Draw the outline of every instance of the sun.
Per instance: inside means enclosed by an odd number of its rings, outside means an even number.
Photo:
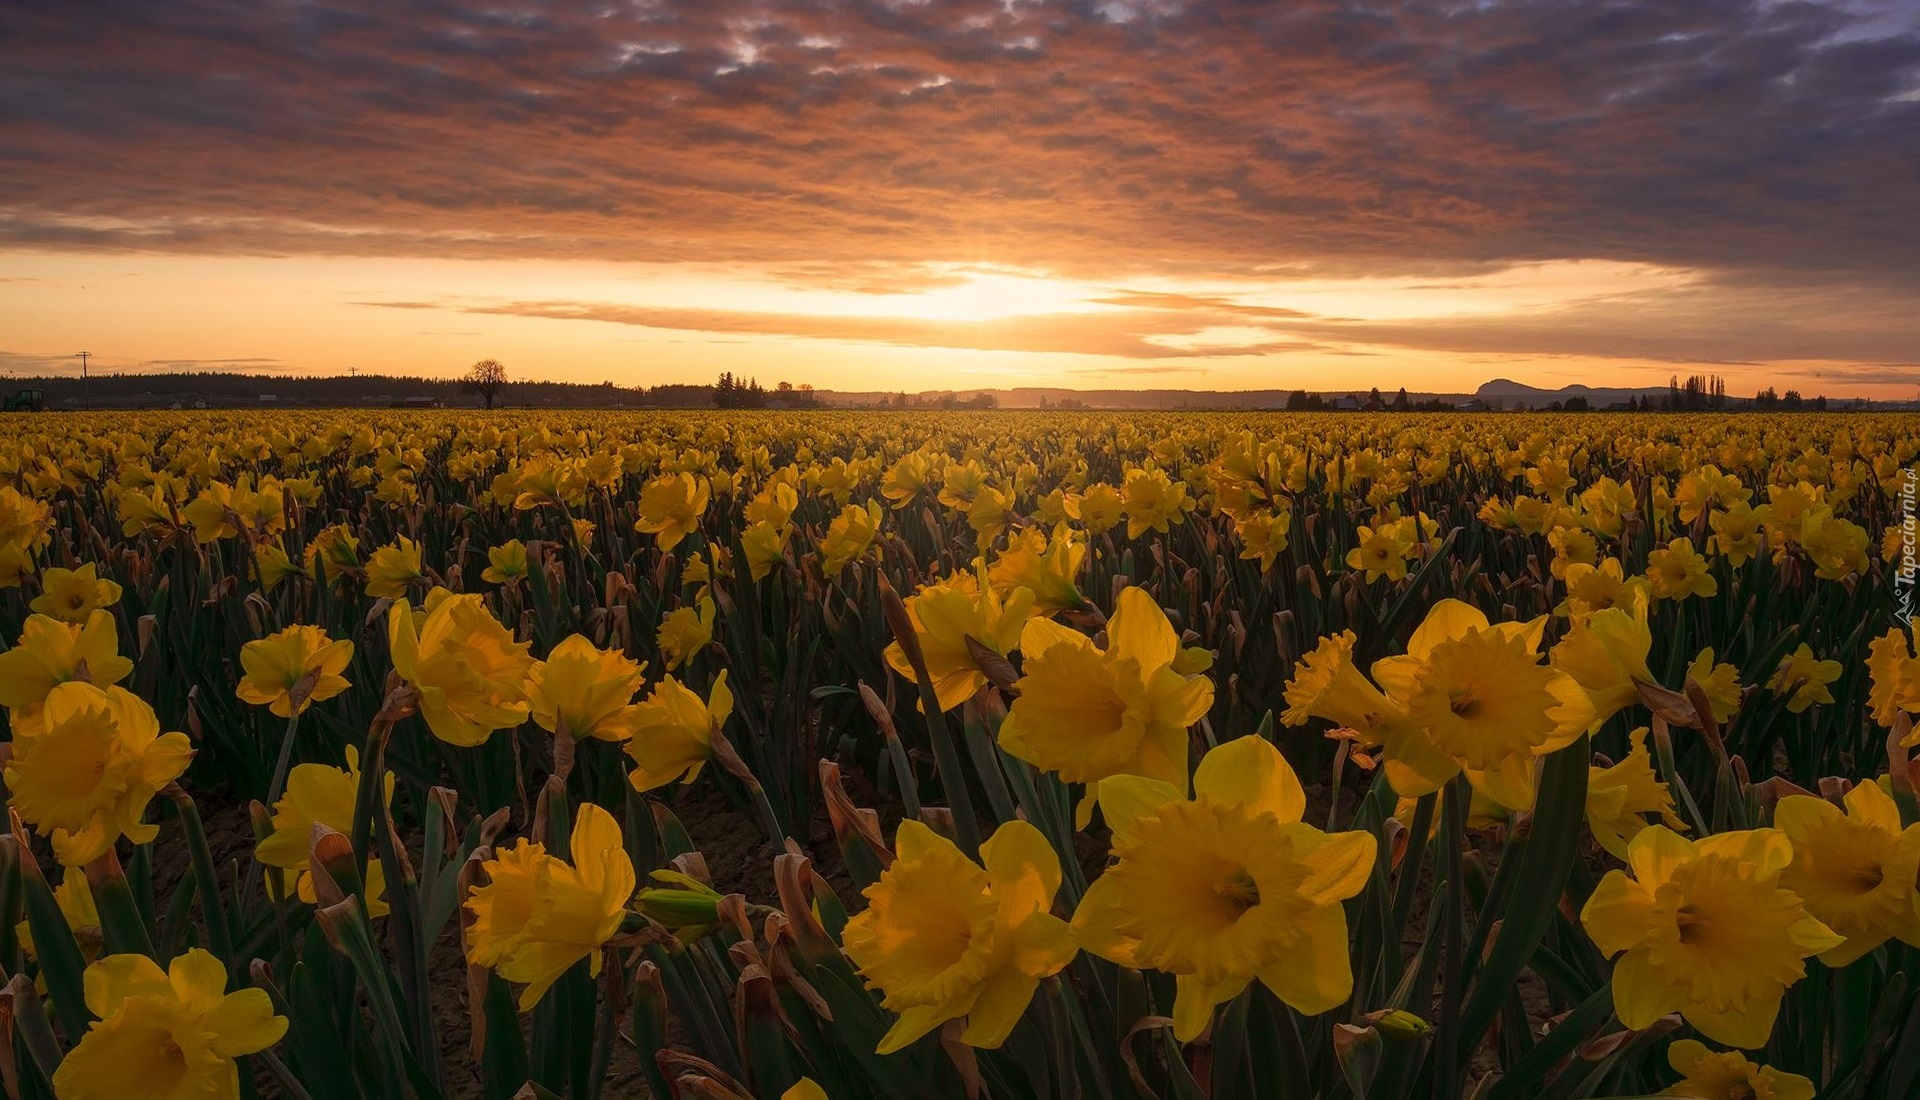
[[[877,306],[887,314],[931,321],[984,323],[1017,317],[1068,312],[1095,312],[1112,308],[1093,299],[1100,292],[1093,287],[1039,273],[970,267],[956,271],[953,284],[913,293],[889,296]]]

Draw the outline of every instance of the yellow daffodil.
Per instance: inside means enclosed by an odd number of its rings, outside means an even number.
[[[988,682],[967,642],[969,638],[1002,657],[1014,651],[1034,607],[1035,595],[1029,588],[1015,588],[1003,598],[993,590],[991,583],[976,575],[962,574],[926,587],[904,602],[942,711],[958,707]],[[911,682],[916,677],[912,665],[897,641],[889,645],[884,654],[889,666]]]
[[[268,706],[271,713],[284,719],[305,711],[313,704],[336,696],[352,685],[341,675],[351,662],[355,648],[350,640],[331,640],[321,627],[295,624],[263,639],[248,642],[241,649],[240,660],[245,674],[236,687],[236,696],[245,703]],[[301,694],[296,712],[294,700],[295,693]]]
[[[141,820],[153,795],[183,772],[195,753],[184,733],[162,733],[151,707],[128,691],[74,681],[55,686],[45,700],[40,733],[14,741],[14,751],[5,768],[5,779],[18,815],[51,838],[56,857],[66,866],[81,866],[102,856],[123,834],[138,845],[149,842],[158,834],[158,826]]]
[[[773,527],[782,527],[788,524],[799,503],[798,494],[793,485],[783,482],[775,482],[767,486],[746,505],[743,511],[744,517],[749,524],[764,522]]]
[[[1362,525],[1357,534],[1358,544],[1348,552],[1345,560],[1349,569],[1364,570],[1366,582],[1371,583],[1383,577],[1393,582],[1406,577],[1408,556],[1411,547],[1399,539],[1396,530],[1384,527],[1377,530]]]
[[[656,642],[669,671],[677,670],[688,662],[711,642],[716,606],[711,597],[699,599],[695,606],[682,606],[664,616],[656,632]]]
[[[103,687],[119,683],[133,671],[133,661],[119,655],[117,632],[111,613],[96,609],[80,627],[38,614],[28,616],[16,646],[0,655],[0,705],[7,707],[14,739],[33,736],[42,729],[41,710],[43,702],[58,684],[82,681]]]
[[[926,493],[929,480],[932,474],[931,464],[926,455],[916,451],[904,455],[887,470],[882,480],[881,492],[889,501],[892,509],[903,509]]]
[[[1077,951],[1066,924],[1050,912],[1062,875],[1057,856],[1040,831],[1024,821],[1005,822],[981,847],[981,865],[966,858],[952,842],[916,820],[902,821],[895,838],[896,858],[878,881],[863,892],[869,907],[845,924],[844,948],[870,986],[883,992],[883,1006],[900,1016],[876,1047],[882,1055],[902,1049],[948,1020],[966,1017],[960,1040],[975,1047],[998,1048],[1014,1028],[1043,979],[1061,971]]]
[[[1172,481],[1164,470],[1154,469],[1129,469],[1124,481],[1122,491],[1129,538],[1136,539],[1149,530],[1167,534],[1170,524],[1183,522],[1186,511],[1192,507],[1185,482]]]
[[[882,512],[877,504],[870,502],[866,506],[847,505],[831,523],[820,544],[823,576],[834,577],[851,562],[864,556],[873,544],[880,527]]]
[[[1647,663],[1653,639],[1645,615],[1616,607],[1596,611],[1570,621],[1569,632],[1550,650],[1551,667],[1567,674],[1585,691],[1591,703],[1595,724],[1639,701],[1638,684],[1655,682]]]
[[[329,582],[361,567],[358,553],[359,541],[344,523],[325,528],[306,544],[305,558],[309,569],[318,569],[315,575]]]
[[[626,852],[619,825],[607,811],[589,802],[579,807],[570,834],[571,863],[547,853],[543,844],[522,840],[498,852],[480,868],[488,881],[471,892],[464,905],[475,917],[467,932],[467,959],[472,964],[491,968],[508,981],[527,984],[518,1001],[523,1012],[531,1009],[559,977],[582,959],[589,960],[589,972],[597,977],[604,957],[599,948],[618,930],[637,883],[633,864]]]
[[[424,578],[421,547],[403,534],[395,543],[376,549],[366,563],[366,591],[369,596],[399,600],[404,599],[410,586]]]
[[[1737,1051],[1713,1052],[1698,1040],[1682,1039],[1673,1043],[1668,1050],[1669,1065],[1684,1078],[1662,1091],[1661,1095],[1706,1100],[1814,1100],[1816,1091],[1811,1079],[1752,1062]]]
[[[1259,737],[1243,737],[1208,752],[1194,774],[1195,799],[1188,801],[1177,786],[1139,777],[1120,777],[1102,784],[1104,813],[1113,833],[1112,863],[1090,886],[1074,915],[1071,928],[1081,947],[1121,965],[1175,975],[1174,1034],[1183,1043],[1205,1032],[1215,1007],[1236,997],[1256,978],[1295,1010],[1311,1016],[1346,1003],[1352,986],[1346,916],[1341,903],[1361,892],[1371,872],[1378,842],[1364,831],[1327,834],[1300,821],[1306,804],[1301,784],[1277,749]]]
[[[1708,551],[1726,558],[1731,566],[1738,569],[1761,551],[1760,532],[1770,516],[1770,508],[1765,505],[1754,508],[1743,502],[1723,510],[1715,511],[1708,518],[1713,533],[1708,540]]]
[[[527,673],[527,694],[532,718],[543,729],[578,739],[590,737],[611,742],[625,741],[630,735],[635,710],[630,701],[643,684],[644,663],[632,661],[619,652],[598,649],[584,635],[572,634],[555,647],[545,661],[535,661]]]
[[[1568,596],[1555,609],[1555,613],[1572,618],[1580,618],[1594,611],[1617,606],[1633,610],[1643,610],[1650,598],[1650,587],[1645,579],[1638,576],[1627,578],[1619,559],[1610,557],[1593,566],[1574,563],[1567,566],[1563,578]]]
[[[774,567],[784,563],[787,546],[793,532],[792,526],[777,526],[766,521],[761,521],[749,525],[741,534],[741,548],[748,562],[750,576],[757,582],[765,579]]]
[[[389,608],[389,644],[394,670],[418,692],[420,713],[435,736],[451,744],[467,747],[482,745],[495,730],[520,725],[529,713],[524,684],[531,662],[527,643],[518,642],[489,612],[479,594],[456,595],[438,587],[427,597],[425,613],[417,627],[412,608],[401,602]]]
[[[1549,543],[1554,551],[1554,556],[1549,564],[1549,573],[1556,579],[1564,580],[1567,570],[1575,565],[1597,566],[1599,561],[1599,545],[1593,535],[1584,528],[1559,526],[1552,529],[1548,534]]]
[[[1011,492],[1004,492],[990,485],[982,485],[965,507],[969,526],[975,531],[977,549],[983,554],[1010,525],[1013,519],[1012,508],[1013,498]]]
[[[317,896],[310,868],[313,826],[319,824],[345,836],[352,833],[361,776],[357,749],[347,746],[345,769],[317,763],[298,764],[288,774],[285,794],[271,807],[272,832],[257,844],[255,854],[261,864],[296,873],[295,895],[308,904],[316,904]],[[387,916],[383,870],[377,857],[368,858],[365,886],[370,917]],[[396,778],[390,773],[383,776],[383,804],[390,803]]]
[[[111,580],[98,577],[96,563],[88,562],[73,570],[56,567],[45,570],[41,575],[42,593],[30,603],[30,610],[70,623],[84,623],[96,609],[112,606],[119,601],[122,591],[121,586]]]
[[[1027,620],[1021,638],[1025,673],[1015,686],[1019,693],[999,730],[1000,745],[1010,755],[1089,788],[1077,814],[1079,826],[1086,826],[1104,780],[1121,775],[1147,776],[1186,790],[1189,729],[1213,704],[1213,684],[1205,678],[1184,676],[1172,667],[1180,654],[1178,633],[1144,588],[1123,589],[1107,628],[1107,646],[1100,648],[1084,635],[1042,617]]]
[[[287,1032],[288,1020],[275,1014],[268,992],[253,987],[227,993],[227,970],[214,955],[195,947],[172,961],[166,972],[144,954],[111,954],[87,967],[83,978],[84,1002],[96,1018],[54,1073],[52,1083],[58,1100],[119,1100],[135,1096],[157,1100],[225,1100],[239,1096],[240,1080],[235,1058],[270,1048]]]
[[[1671,540],[1665,548],[1652,550],[1648,556],[1646,575],[1654,598],[1679,601],[1692,597],[1711,597],[1718,593],[1717,580],[1709,573],[1709,561],[1697,553],[1690,539],[1683,536]]]
[[[1892,938],[1920,946],[1920,897],[1916,893],[1916,874],[1920,874],[1920,824],[1902,827],[1898,805],[1877,783],[1856,784],[1845,796],[1845,812],[1823,798],[1795,794],[1782,799],[1775,809],[1774,824],[1792,843],[1793,860],[1781,874],[1781,884],[1802,897],[1809,912],[1846,941],[1820,954],[1821,961],[1833,967],[1844,967]]]
[[[631,723],[632,735],[624,749],[636,764],[628,777],[637,791],[650,791],[682,778],[691,783],[712,754],[712,730],[724,725],[733,708],[733,696],[727,685],[727,670],[722,670],[706,699],[671,677],[664,678],[641,703],[635,704]]]
[[[643,487],[639,502],[639,518],[635,524],[635,532],[655,535],[660,551],[670,551],[686,536],[696,531],[710,500],[711,488],[707,480],[685,472],[664,475],[649,482]]]
[[[1611,982],[1616,1016],[1629,1029],[1641,1029],[1676,1011],[1704,1035],[1724,1044],[1753,1050],[1768,1041],[1786,989],[1806,975],[1802,959],[1840,946],[1845,940],[1808,912],[1801,898],[1781,884],[1781,875],[1794,856],[1787,835],[1775,829],[1736,831],[1690,841],[1662,826],[1652,824],[1632,839],[1627,853],[1631,871],[1610,870],[1583,907],[1580,921],[1603,953],[1616,958]]]
[[[306,569],[294,563],[284,549],[277,542],[263,541],[254,545],[253,558],[255,569],[262,591],[271,593],[283,582],[294,576],[309,576]]]
[[[1032,526],[1011,540],[1006,550],[999,555],[988,570],[988,582],[1004,600],[1019,588],[1025,588],[1034,594],[1033,614],[1051,615],[1060,611],[1085,607],[1085,602],[1076,585],[1087,553],[1086,544],[1069,528],[1064,525],[1054,528],[1052,535]]]
[[[1647,728],[1641,726],[1630,733],[1630,751],[1624,759],[1605,768],[1591,767],[1589,771],[1586,816],[1592,835],[1609,853],[1622,860],[1626,860],[1631,839],[1650,824],[1644,815],[1657,814],[1667,827],[1682,833],[1687,827],[1675,813],[1673,800],[1667,785],[1659,780],[1646,745]]]
[[[1104,483],[1088,487],[1078,498],[1068,498],[1068,512],[1081,522],[1084,529],[1091,535],[1099,535],[1117,526],[1125,514],[1126,502],[1118,489]]]
[[[1289,510],[1282,509],[1274,511],[1253,511],[1236,518],[1234,528],[1241,541],[1240,559],[1259,561],[1262,572],[1271,570],[1279,554],[1285,551],[1288,545],[1292,514]]]
[[[1869,706],[1873,720],[1883,727],[1892,728],[1899,713],[1920,714],[1920,657],[1916,657],[1911,632],[1896,625],[1870,644],[1867,661],[1870,677]],[[1920,723],[1916,723],[1913,737],[1920,740]],[[0,673],[0,691],[6,686],[4,673]],[[7,661],[8,655],[0,655],[0,665]]]
[[[1776,694],[1787,697],[1787,709],[1793,713],[1802,713],[1815,703],[1830,704],[1835,702],[1829,687],[1840,675],[1843,667],[1837,660],[1819,660],[1813,654],[1809,645],[1803,643],[1783,660],[1765,685]]]
[[[1699,684],[1708,699],[1713,719],[1717,723],[1725,724],[1738,709],[1742,695],[1738,668],[1732,664],[1715,662],[1715,651],[1713,647],[1705,647],[1688,666],[1687,679]]]
[[[1450,598],[1435,605],[1409,639],[1406,655],[1384,658],[1373,665],[1372,674],[1419,734],[1383,738],[1390,782],[1401,795],[1427,794],[1464,769],[1473,785],[1504,806],[1518,809],[1532,804],[1533,761],[1573,742],[1593,724],[1594,707],[1585,690],[1569,674],[1541,663],[1537,648],[1544,629],[1544,618],[1525,623],[1490,624],[1482,611]]]
[[[527,547],[520,539],[513,539],[487,550],[489,565],[482,571],[481,578],[488,583],[508,585],[516,584],[528,576],[530,565]]]

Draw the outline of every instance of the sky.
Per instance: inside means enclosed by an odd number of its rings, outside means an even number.
[[[512,376],[637,385],[711,381],[721,370],[845,391],[1021,386],[1461,391],[1498,376],[1544,385],[1661,385],[1673,374],[1720,373],[1730,389],[1911,398],[1920,382],[1920,0],[772,0],[180,0],[0,0],[0,369],[14,375],[92,369],[456,375],[482,356],[503,360]]]

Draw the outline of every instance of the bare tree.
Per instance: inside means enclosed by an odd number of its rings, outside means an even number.
[[[474,364],[461,380],[462,391],[479,395],[489,411],[493,408],[497,397],[507,380],[504,366],[495,359],[484,359]]]

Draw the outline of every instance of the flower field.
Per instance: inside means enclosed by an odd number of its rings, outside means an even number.
[[[1920,1095],[1919,668],[1910,625],[1910,503],[1920,418],[1896,415],[409,412],[9,414],[0,455],[0,676],[9,831],[0,842],[0,1072],[9,1098],[294,1098],[1194,1098],[1875,1100]]]

